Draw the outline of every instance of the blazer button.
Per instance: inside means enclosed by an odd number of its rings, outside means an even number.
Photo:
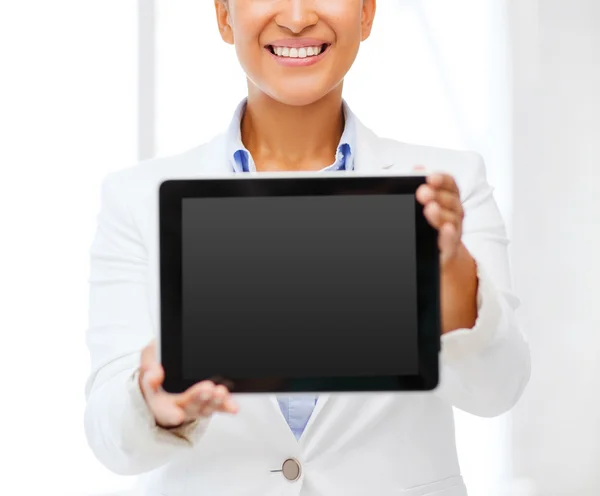
[[[282,466],[282,472],[285,478],[291,481],[296,481],[300,478],[301,474],[301,467],[300,463],[296,460],[292,458],[285,460]]]

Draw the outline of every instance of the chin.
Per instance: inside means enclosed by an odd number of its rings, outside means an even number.
[[[301,94],[285,92],[286,93],[274,93],[270,94],[271,98],[280,103],[289,106],[297,106],[295,107],[309,106],[321,100],[327,94],[321,94],[307,93]]]
[[[285,105],[298,107],[311,105],[320,101],[337,89],[339,85],[317,85],[313,83],[310,88],[303,85],[298,86],[288,85],[269,88],[266,92],[271,98],[280,103]]]

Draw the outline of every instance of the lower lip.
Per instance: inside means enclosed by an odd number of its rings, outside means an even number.
[[[308,56],[304,58],[296,57],[298,58],[285,57],[281,57],[274,54],[267,47],[266,50],[275,60],[279,64],[283,66],[290,67],[304,67],[311,66],[318,63],[326,56],[330,49],[329,45],[326,49],[316,56]]]

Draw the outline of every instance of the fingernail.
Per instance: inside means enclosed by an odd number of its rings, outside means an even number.
[[[198,396],[201,401],[207,401],[211,396],[209,392],[205,391],[201,391]]]
[[[217,397],[213,399],[212,404],[215,406],[219,406],[223,403],[223,399],[219,397]]]

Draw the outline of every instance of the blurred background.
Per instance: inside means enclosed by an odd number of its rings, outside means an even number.
[[[600,155],[600,1],[591,0],[380,0],[373,36],[364,45],[346,84],[346,99],[365,124],[382,135],[403,141],[479,151],[486,160],[490,180],[509,229],[514,283],[522,302],[519,318],[532,346],[533,377],[524,397],[513,411],[498,419],[477,419],[457,411],[457,432],[461,464],[471,496],[599,496],[600,490],[600,306],[598,299],[600,236],[600,170],[595,166]],[[0,312],[3,341],[0,351],[2,394],[0,401],[0,495],[127,496],[135,494],[136,479],[112,475],[97,462],[86,445],[83,428],[84,385],[89,365],[83,334],[87,325],[88,256],[99,206],[99,185],[105,174],[147,158],[180,152],[204,142],[226,126],[246,87],[232,48],[220,42],[211,0],[18,0],[0,2]]]

